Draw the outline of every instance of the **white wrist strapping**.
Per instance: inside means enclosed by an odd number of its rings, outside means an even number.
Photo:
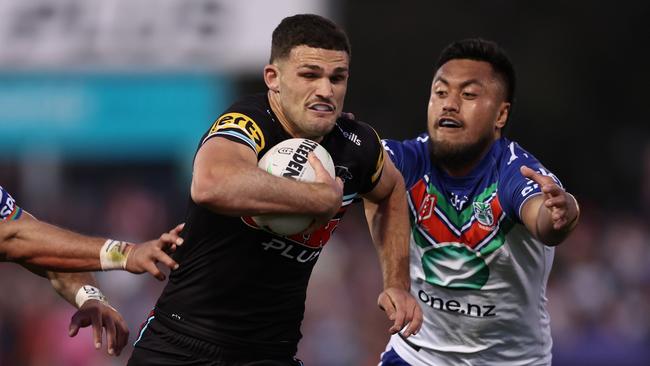
[[[108,304],[106,298],[99,289],[93,286],[89,285],[85,285],[80,287],[76,294],[75,298],[75,302],[78,308],[79,308],[87,301],[92,299],[100,301],[104,303]]]
[[[132,244],[125,242],[108,239],[101,248],[100,253],[100,263],[102,271],[120,269],[125,269],[128,256]]]

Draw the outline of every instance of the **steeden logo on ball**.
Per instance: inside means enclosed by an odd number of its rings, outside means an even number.
[[[308,160],[308,152],[313,152],[331,176],[335,176],[334,164],[330,155],[320,144],[311,140],[302,138],[292,138],[281,142],[270,148],[258,162],[258,167],[276,176],[280,176],[303,182],[315,182],[315,172]],[[270,214],[251,217],[257,225],[264,229],[280,235],[292,235],[302,232],[310,226],[314,217],[297,214]]]

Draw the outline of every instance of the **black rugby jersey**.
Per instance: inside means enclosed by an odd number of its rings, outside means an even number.
[[[251,218],[220,215],[196,204],[190,199],[183,234],[185,241],[173,256],[181,266],[178,270],[173,271],[154,311],[155,317],[173,330],[227,347],[240,348],[264,355],[295,355],[299,338],[308,281],[318,256],[350,204],[361,195],[372,190],[380,178],[384,156],[380,140],[374,130],[363,122],[339,118],[334,128],[321,142],[333,158],[337,175],[344,180],[343,206],[329,224],[307,237],[300,235],[282,237],[257,228]],[[281,126],[271,109],[265,93],[244,98],[231,106],[202,137],[199,147],[209,139],[218,136],[250,146],[260,159],[268,149],[281,141],[291,137]]]

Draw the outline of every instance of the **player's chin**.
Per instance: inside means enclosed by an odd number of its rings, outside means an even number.
[[[323,136],[327,134],[334,128],[336,121],[336,117],[326,118],[312,118],[309,123],[311,132],[312,135],[319,136]]]

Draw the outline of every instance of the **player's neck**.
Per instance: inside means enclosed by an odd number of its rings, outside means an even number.
[[[442,160],[438,162],[439,167],[448,175],[452,177],[463,177],[469,175],[482,161],[491,149],[493,145],[500,136],[498,134],[493,141],[485,145],[480,151],[472,157],[465,156],[464,159]]]
[[[287,133],[293,137],[298,137],[293,130],[291,125],[286,117],[283,112],[277,97],[276,93],[270,90],[267,93],[270,107],[277,119],[280,124]]]
[[[440,166],[444,172],[448,175],[452,177],[463,177],[468,175],[478,164],[481,161],[482,157],[468,164],[459,165],[457,164],[447,164],[441,163]]]

